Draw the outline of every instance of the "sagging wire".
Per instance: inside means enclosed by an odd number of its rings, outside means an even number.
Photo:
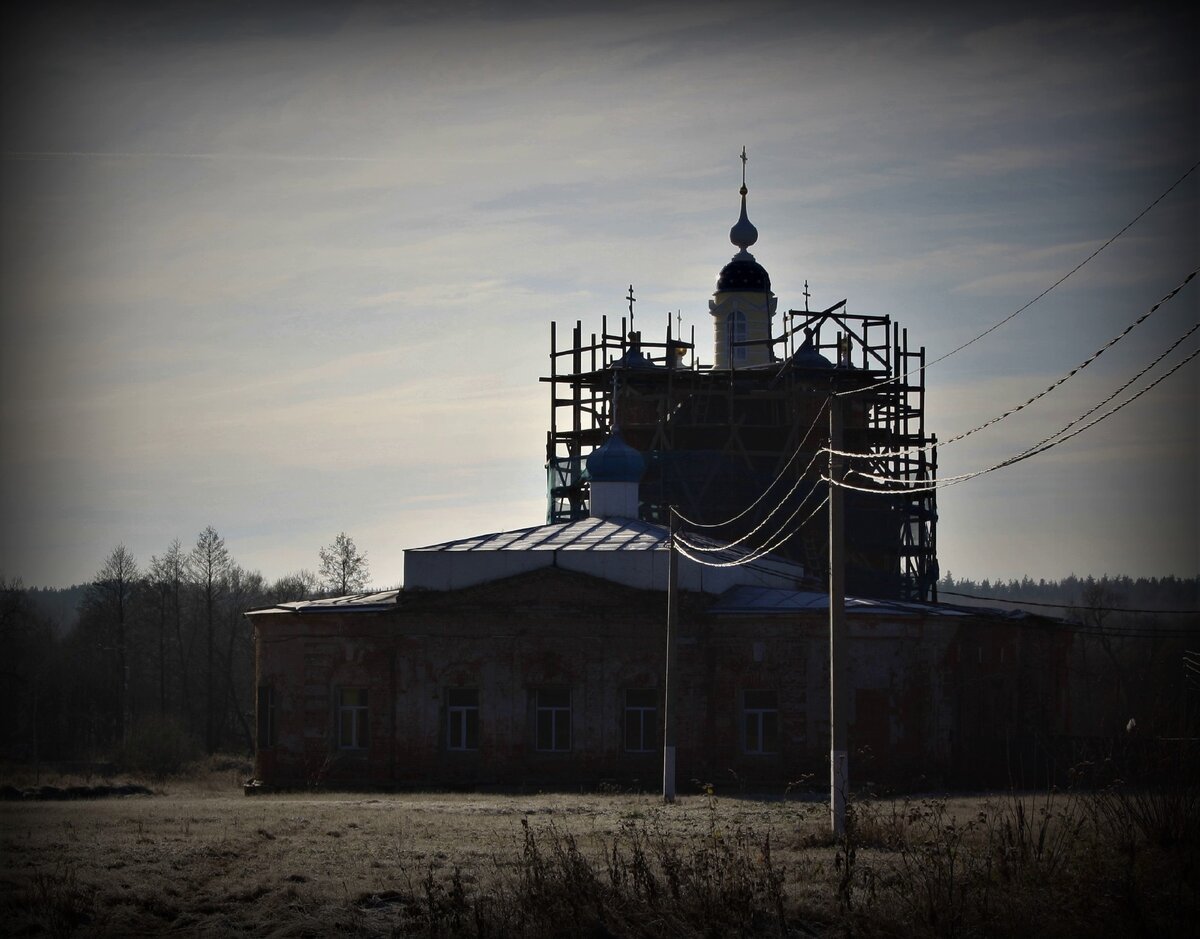
[[[813,454],[808,463],[802,471],[791,488],[762,520],[759,524],[736,540],[725,543],[719,547],[706,547],[690,544],[686,545],[696,552],[709,553],[717,552],[740,545],[765,527],[773,516],[780,511],[789,499],[806,479],[808,473],[822,452],[819,448]],[[810,497],[813,490],[809,490],[801,500],[800,504],[793,517]],[[746,513],[742,512],[739,516],[720,524],[725,525],[730,523]],[[676,516],[685,522],[689,521],[676,510]],[[761,494],[755,505],[764,498]],[[769,491],[770,486],[763,494]]]
[[[906,380],[911,376],[923,372],[932,366],[963,350],[1006,324],[1024,312],[1077,272],[1117,240],[1194,172],[1200,165],[1198,160],[1162,193],[1121,229],[1064,275],[1018,309],[979,334],[946,353],[901,375],[889,377],[875,384],[859,389],[836,392],[838,396],[872,390],[894,382]]]
[[[976,478],[1043,453],[1098,424],[1138,399],[1199,355],[1199,347],[1165,373],[1141,389],[1129,398],[1073,431],[1056,439],[1051,438],[1014,456],[981,470],[938,479],[935,483],[919,487],[907,487],[909,481],[892,477],[882,477],[855,470],[848,471],[859,476],[906,488],[885,489],[855,486],[844,481],[832,483],[847,489],[881,495],[899,495],[913,493],[930,492]],[[822,476],[826,482],[831,482],[828,477]]]
[[[803,450],[812,433],[829,407],[830,399],[827,397],[798,445],[774,479],[769,483],[752,503],[736,515],[717,523],[701,523],[688,518],[675,509],[676,516],[690,528],[703,529],[713,529],[725,527],[738,521],[756,508],[766,497],[769,492],[784,476],[788,469]],[[795,491],[820,451],[817,450],[795,484],[766,518],[763,523],[782,507],[783,502]]]
[[[1185,615],[1200,612],[1197,608],[1187,609],[1147,609],[1116,607],[1094,606],[1083,604],[1068,604],[1021,600],[977,595],[939,588],[939,596],[943,595],[961,597],[977,600],[1004,603],[1021,606],[1032,606],[1090,612],[1110,612],[1144,614]]]
[[[1032,396],[1024,402],[973,428],[944,440],[922,446],[890,451],[876,451],[868,455],[873,458],[886,458],[899,457],[928,450],[936,447],[943,448],[983,430],[1028,407],[1055,390],[1098,359],[1104,352],[1115,345],[1179,293],[1200,273],[1200,267],[1190,272],[1184,280],[1131,323],[1121,332],[1083,361],[1042,391]],[[840,456],[862,458],[868,454],[840,451],[831,451]],[[1144,369],[1131,383],[1148,369]],[[1097,407],[1103,406],[1111,397]],[[1112,396],[1119,394],[1122,388]]]
[[[1181,344],[1200,328],[1200,322],[1196,322],[1156,358],[1104,399],[1054,433],[1049,435],[1025,450],[1020,455],[1025,455],[1058,437],[1099,410],[1125,391],[1135,382],[1158,365]]]
[[[727,568],[747,565],[774,551],[793,537],[806,526],[829,501],[828,491],[823,499],[801,523],[793,528],[775,542],[765,545],[744,557],[727,562],[713,562],[690,554],[685,547],[686,543],[676,534],[675,545],[682,555],[698,565],[715,568]],[[803,506],[803,502],[779,531],[782,532],[787,528],[788,524],[799,512]]]

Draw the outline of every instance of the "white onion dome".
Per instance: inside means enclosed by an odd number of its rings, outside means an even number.
[[[645,460],[641,453],[623,441],[618,431],[614,430],[609,440],[590,454],[586,459],[587,475],[592,482],[639,482],[645,470]]]

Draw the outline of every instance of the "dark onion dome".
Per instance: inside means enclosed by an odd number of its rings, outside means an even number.
[[[645,461],[641,453],[623,441],[616,429],[609,440],[586,457],[587,476],[592,482],[639,482],[645,470]]]
[[[741,249],[722,270],[718,276],[716,292],[735,291],[770,292],[770,278],[766,271],[754,258],[747,249],[756,243],[758,236],[757,230],[747,217],[746,198],[748,191],[744,182],[740,190],[741,202],[740,218],[730,230],[730,242]]]
[[[746,252],[741,252],[722,269],[717,279],[716,292],[737,291],[769,292],[771,288],[770,277],[766,270]]]

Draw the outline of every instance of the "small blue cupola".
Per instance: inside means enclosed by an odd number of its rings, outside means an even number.
[[[615,427],[609,440],[592,452],[586,459],[587,476],[590,481],[590,515],[599,518],[638,518],[639,500],[638,490],[640,481],[645,469],[645,461],[641,453],[624,441]]]

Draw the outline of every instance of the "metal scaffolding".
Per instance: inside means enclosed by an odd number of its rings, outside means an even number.
[[[823,495],[824,459],[814,459],[827,441],[827,427],[819,418],[830,391],[857,390],[846,407],[845,440],[847,450],[872,454],[850,465],[909,484],[936,480],[936,440],[925,429],[924,349],[910,352],[907,333],[888,317],[847,314],[844,301],[820,312],[788,310],[783,334],[764,342],[774,350],[770,364],[720,370],[698,364],[693,343],[674,336],[669,316],[663,342],[645,342],[627,317],[613,334],[605,316],[599,334],[586,335],[577,321],[568,344],[560,349],[556,323],[551,326],[550,372],[551,410],[547,444],[547,520],[556,523],[588,515],[587,455],[606,440],[616,424],[625,442],[642,452],[648,466],[639,491],[641,518],[668,525],[671,504],[693,523],[715,525],[735,518],[714,533],[729,541],[761,527],[768,532],[790,513],[768,514],[784,500],[810,497],[815,507]],[[936,493],[900,492],[891,495],[846,492],[847,589],[862,596],[936,600]],[[822,512],[778,549],[778,553],[801,563],[816,584],[827,572],[827,551]]]

